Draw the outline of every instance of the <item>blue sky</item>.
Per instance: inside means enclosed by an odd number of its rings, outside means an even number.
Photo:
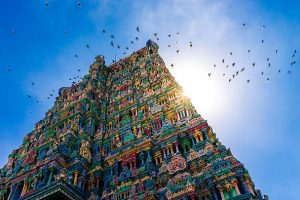
[[[43,0],[31,0],[25,1],[12,0],[1,2],[0,11],[0,83],[1,87],[0,122],[0,166],[5,163],[10,152],[21,144],[23,136],[32,130],[35,124],[53,104],[58,88],[71,85],[69,78],[87,73],[89,66],[98,54],[104,54],[108,65],[114,57],[123,58],[124,47],[130,47],[129,53],[143,47],[148,38],[154,39],[153,33],[158,32],[160,53],[169,69],[183,87],[186,95],[190,97],[197,110],[211,125],[222,143],[231,148],[234,155],[245,164],[258,188],[273,199],[297,199],[300,188],[300,162],[298,152],[298,142],[300,138],[300,68],[299,64],[300,42],[300,1],[231,0],[225,1],[208,0],[144,1],[110,1],[82,0],[80,9],[75,0],[60,1],[56,0],[49,0],[49,7],[45,6]],[[228,84],[229,76],[242,67],[247,69]],[[110,34],[115,36],[115,43],[121,45],[122,51],[110,46]],[[130,41],[136,36],[140,39],[132,45]],[[295,65],[289,66],[293,60],[298,61]],[[140,28],[140,34],[135,29],[138,24]],[[299,51],[291,58],[295,49]],[[49,93],[55,95],[48,100]],[[233,62],[237,63],[235,67],[230,67]],[[188,47],[191,40],[194,47]],[[102,35],[103,29],[108,32]],[[37,105],[36,100],[43,103]],[[178,55],[175,49],[180,49]],[[272,67],[267,67],[270,61]],[[169,67],[174,62],[174,68]],[[166,35],[172,34],[171,39]],[[262,30],[262,25],[267,26]],[[87,43],[91,48],[86,48]],[[228,52],[233,52],[232,57]],[[252,67],[254,61],[256,66]],[[286,73],[290,70],[291,74]],[[263,71],[264,75],[259,74]],[[212,76],[208,77],[209,72]]]

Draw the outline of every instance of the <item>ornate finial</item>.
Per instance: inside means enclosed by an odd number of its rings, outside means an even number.
[[[95,57],[96,62],[100,63],[102,65],[106,64],[105,63],[105,59],[103,55],[99,55]]]
[[[150,54],[155,53],[157,53],[159,46],[154,42],[150,39],[146,42],[146,45],[148,49]]]

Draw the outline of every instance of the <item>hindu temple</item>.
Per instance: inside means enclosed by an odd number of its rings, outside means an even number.
[[[33,130],[25,136],[21,145],[9,155],[8,162],[0,171],[0,200],[48,200],[52,199],[81,200],[123,200],[127,199],[134,200],[142,199],[149,200],[267,200],[255,186],[247,170],[218,139],[212,128],[197,112],[192,104],[190,99],[183,95],[182,89],[166,67],[164,62],[158,53],[158,45],[149,39],[145,47],[118,61],[107,67],[103,56],[97,56],[91,65],[88,74],[83,77],[81,82],[60,89],[53,107],[46,112],[44,118],[37,122]]]

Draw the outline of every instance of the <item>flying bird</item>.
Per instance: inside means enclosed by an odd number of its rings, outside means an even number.
[[[171,37],[171,34],[169,34],[168,37]]]
[[[174,66],[173,62],[171,65],[172,69]]]
[[[90,47],[87,43],[86,48],[90,48]]]
[[[247,83],[250,83],[250,79],[249,80],[248,78]]]
[[[177,54],[179,53],[179,49],[176,50]]]
[[[139,32],[139,26],[137,26],[136,29],[137,32]]]
[[[211,77],[211,73],[208,73],[208,76]]]
[[[103,28],[102,33],[106,33],[106,29],[105,31]]]

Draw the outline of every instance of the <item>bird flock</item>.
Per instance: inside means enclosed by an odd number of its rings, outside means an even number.
[[[238,66],[236,62],[230,62],[234,56],[234,52],[230,51],[228,53],[229,58],[227,60],[226,56],[225,56],[219,60],[220,64],[214,63],[211,71],[207,74],[209,78],[216,77],[216,74],[220,73],[220,69],[218,72],[214,71],[217,68],[221,69],[221,76],[229,83],[237,79],[237,77],[244,73],[252,68],[257,68],[257,65],[255,61],[247,64],[247,66]],[[126,55],[129,51],[134,50],[133,45],[139,42],[141,36],[139,35],[141,30],[139,25],[137,25],[134,31],[135,32],[134,36],[129,40],[127,45],[122,45],[118,42],[115,34],[111,33],[106,29],[101,29],[101,34],[106,37],[109,44],[111,48],[112,48],[116,51],[114,59],[112,59],[112,63],[118,62],[117,61],[116,53]],[[179,31],[165,35],[161,35],[166,37],[169,39],[167,43],[167,48],[177,53],[175,55],[179,54],[182,51],[178,47],[179,42],[178,37],[180,35]],[[296,60],[297,50],[293,50],[291,56],[290,64],[290,68],[277,68],[277,73],[286,73],[291,76],[292,72],[292,67],[296,65]],[[77,67],[77,75],[69,78],[73,85],[81,81],[83,77],[80,76],[81,69]],[[266,73],[265,69],[261,69],[259,73],[260,76],[264,77],[268,83],[271,79]],[[40,106],[42,106],[43,100],[34,99],[32,94],[28,94],[27,97],[32,100],[36,102]],[[160,40],[159,35],[156,31],[152,36],[152,38],[155,42],[159,43]],[[56,91],[55,89],[51,89],[46,98],[47,100],[51,99]],[[274,66],[269,57],[267,57],[266,60],[267,64],[267,68],[271,68]],[[184,45],[190,48],[195,47],[191,41]],[[36,87],[36,83],[33,79],[30,83],[30,87]],[[80,0],[77,0],[77,5],[80,9],[82,6]],[[86,44],[85,46],[86,50],[91,48],[91,44]],[[267,28],[265,24],[261,26],[262,32]],[[279,54],[279,50],[274,48],[274,52],[277,56]],[[253,50],[249,49],[245,52],[248,54],[251,54]],[[265,45],[265,39],[261,39],[261,45]],[[49,5],[49,1],[45,0],[45,6],[48,7]],[[16,33],[16,29],[12,29],[11,31],[14,36]],[[252,79],[246,78],[245,82],[250,83]],[[78,53],[75,53],[74,58],[79,59]],[[175,64],[171,62],[170,67],[174,69]],[[7,72],[11,73],[12,69],[10,66],[7,70]],[[66,30],[63,34],[66,36],[70,33]],[[246,23],[242,23],[242,27],[246,27]]]
[[[234,80],[247,69],[247,70],[251,70],[252,67],[252,69],[257,68],[256,62],[254,61],[250,64],[251,63],[245,64],[248,66],[242,67],[238,67],[235,62],[226,62],[225,58],[221,58],[221,65],[218,65],[220,68],[223,77],[226,77],[226,82],[230,83]],[[270,76],[266,76],[266,72],[268,68],[274,68],[272,69],[278,72],[276,73],[282,73],[286,72],[289,75],[291,75],[293,66],[296,65],[296,60],[297,50],[292,50],[289,63],[288,62],[289,67],[275,68],[269,57],[265,58],[267,63],[265,69],[262,65],[259,69],[259,75],[265,78],[265,79],[268,84],[271,80]],[[213,75],[219,73],[217,72],[214,73],[210,71],[207,75],[211,78]],[[275,55],[279,55],[279,51],[280,50],[276,49],[274,51]],[[261,28],[263,32],[266,28],[266,25],[262,25]],[[247,77],[246,82],[246,83],[250,83],[252,79],[248,78]],[[232,51],[230,51],[228,56],[233,57],[233,54],[234,55]],[[252,53],[251,49],[248,49],[246,53],[251,54]],[[264,45],[265,41],[263,38],[261,41],[261,45]],[[217,68],[217,64],[213,64],[213,69]],[[247,23],[243,23],[242,26],[245,27]],[[231,68],[234,69],[232,73],[232,70],[227,70]],[[230,60],[232,59],[227,59]]]

